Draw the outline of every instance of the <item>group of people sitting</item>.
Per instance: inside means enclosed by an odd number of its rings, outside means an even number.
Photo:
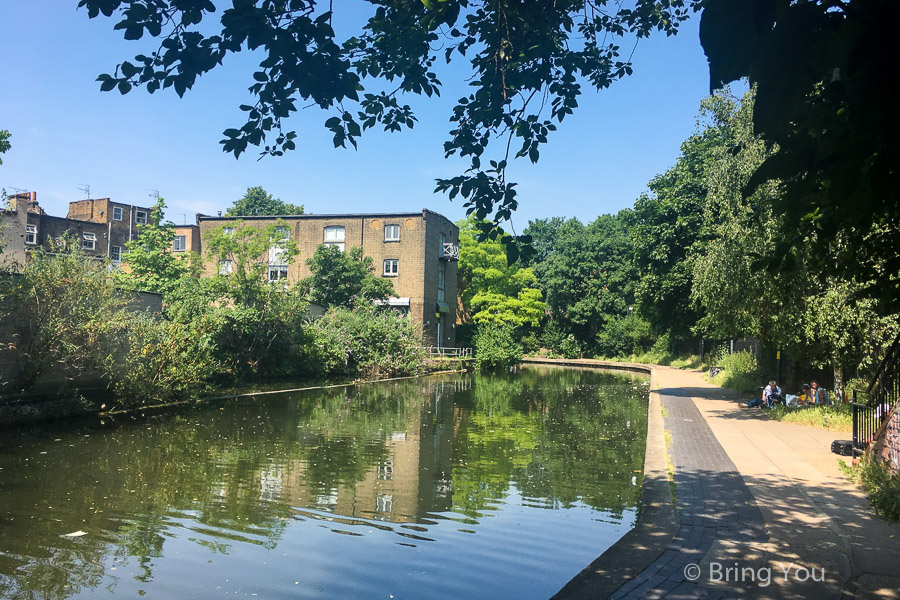
[[[819,386],[818,382],[814,380],[809,384],[803,384],[798,394],[791,394],[783,395],[775,380],[770,380],[768,385],[762,389],[761,396],[747,403],[741,403],[740,406],[744,408],[750,408],[758,406],[764,406],[771,409],[777,402],[789,406],[831,405],[827,391]]]

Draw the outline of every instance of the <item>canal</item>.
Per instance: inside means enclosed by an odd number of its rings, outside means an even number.
[[[641,374],[530,365],[506,374],[449,375],[236,399],[167,411],[0,431],[0,598],[327,598],[444,599],[547,598],[633,526],[639,505],[647,422],[648,382]]]

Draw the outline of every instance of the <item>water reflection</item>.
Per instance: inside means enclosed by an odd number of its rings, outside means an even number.
[[[253,588],[274,596],[297,593],[318,597],[359,597],[375,590],[413,593],[428,581],[429,597],[475,597],[507,577],[506,589],[547,596],[629,528],[638,502],[646,426],[647,383],[642,378],[570,369],[528,367],[506,375],[445,376],[237,400],[228,403],[111,422],[40,428],[20,434],[5,432],[0,447],[0,598],[63,598],[109,591],[125,596],[146,593],[180,595],[190,585],[195,598]],[[467,572],[467,581],[453,581],[460,570]]]

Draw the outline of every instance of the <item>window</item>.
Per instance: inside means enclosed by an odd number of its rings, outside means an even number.
[[[123,219],[123,208],[121,207],[117,206],[113,207],[113,219],[116,221],[122,221]]]
[[[113,245],[114,246],[110,246],[110,258],[113,263],[117,263],[121,262],[121,246],[117,246]]]
[[[399,259],[385,259],[384,262],[384,276],[396,277],[398,274],[398,269]]]
[[[276,282],[288,279],[288,265],[270,265],[268,268],[268,280],[271,282]]]
[[[174,252],[186,251],[186,236],[184,235],[174,236],[173,246]]]
[[[233,235],[234,230],[233,227],[223,227],[222,232],[223,230],[223,234],[229,236]]]
[[[324,228],[324,243],[328,245],[335,245],[342,251],[344,251],[345,245],[345,228],[342,226],[329,226]]]
[[[285,240],[289,239],[289,231],[287,227],[283,226],[279,226],[275,228],[275,240],[278,241]]]
[[[87,232],[83,233],[82,248],[86,250],[95,250],[96,244],[96,234]]]
[[[147,211],[136,211],[135,222],[138,224],[147,224]]]
[[[438,293],[438,301],[445,301],[445,292],[446,270],[447,262],[441,262],[439,270]]]
[[[224,275],[230,275],[233,271],[233,265],[231,260],[220,260],[219,263],[219,274]]]
[[[385,494],[378,494],[376,498],[376,511],[381,512],[390,513],[392,510],[392,504],[393,496]]]
[[[400,241],[400,226],[396,224],[385,225],[385,241]]]
[[[37,244],[37,225],[26,225],[25,244],[30,244],[32,245]]]

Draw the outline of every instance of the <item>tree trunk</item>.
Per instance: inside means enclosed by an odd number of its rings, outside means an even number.
[[[838,404],[844,402],[844,385],[842,367],[838,364],[834,364],[833,367],[835,396],[834,403]]]

